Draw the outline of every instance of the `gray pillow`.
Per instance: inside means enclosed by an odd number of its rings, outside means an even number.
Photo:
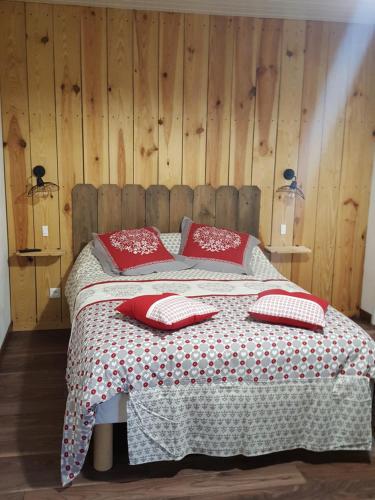
[[[145,275],[159,272],[176,271],[188,269],[194,267],[194,263],[172,254],[175,260],[143,265],[125,271],[121,271],[117,268],[109,257],[105,250],[98,240],[95,233],[93,233],[94,238],[92,244],[92,253],[98,260],[101,265],[104,272],[109,275],[114,276],[126,276]]]
[[[228,231],[232,233],[238,240],[238,235],[243,238],[246,234],[249,238],[243,252],[241,263],[228,260],[228,253],[224,259],[219,259],[220,250],[213,252],[200,247],[200,257],[189,255],[189,252],[184,253],[185,248],[189,238],[190,230],[193,222],[189,217],[184,217],[181,226],[181,242],[179,254],[183,256],[185,260],[195,263],[194,268],[218,272],[253,275],[253,274],[250,264],[251,256],[254,249],[260,242],[257,238],[249,234],[226,230],[224,234],[228,235]],[[211,226],[199,225],[209,228]],[[206,254],[207,256],[202,257],[202,254]],[[219,231],[217,234],[220,235]],[[215,254],[215,259],[213,254]]]

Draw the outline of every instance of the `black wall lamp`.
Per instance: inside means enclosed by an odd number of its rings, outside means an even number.
[[[46,172],[45,168],[41,165],[38,165],[33,168],[33,174],[36,178],[36,185],[31,187],[27,193],[29,197],[38,196],[47,197],[49,194],[52,198],[52,193],[59,190],[59,186],[53,182],[49,182],[42,180]]]
[[[299,197],[302,199],[305,199],[304,193],[303,193],[302,189],[298,186],[296,177],[295,172],[293,169],[289,169],[284,170],[283,175],[284,179],[290,181],[291,181],[291,183],[280,187],[275,191],[278,192],[286,193],[292,196]]]

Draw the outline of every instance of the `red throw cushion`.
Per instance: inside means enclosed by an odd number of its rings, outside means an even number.
[[[182,222],[182,231],[180,253],[186,258],[195,262],[195,267],[220,272],[226,272],[252,274],[250,265],[251,255],[254,248],[259,244],[259,240],[247,233],[239,232],[228,229],[223,229],[196,223],[185,217]]]
[[[210,318],[217,314],[219,311],[197,300],[171,293],[166,293],[157,295],[146,295],[127,300],[118,306],[116,310],[125,315],[135,319],[154,328],[162,330],[176,330],[202,321]]]
[[[311,294],[303,292],[289,292],[277,289],[260,292],[257,299],[251,306],[249,312],[251,318],[258,320],[276,324],[287,325],[312,330],[321,330],[325,325],[325,315],[328,306],[328,302]]]
[[[130,229],[95,235],[114,265],[121,271],[132,269],[143,266],[170,261],[174,262],[174,258],[167,250],[164,246],[160,238],[158,230],[153,227],[146,227],[139,229]]]

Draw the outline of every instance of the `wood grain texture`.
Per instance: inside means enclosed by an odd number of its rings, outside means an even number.
[[[152,185],[146,191],[146,226],[155,226],[162,232],[169,232],[169,190],[164,186]]]
[[[244,186],[239,189],[238,223],[238,230],[241,231],[248,232],[252,235],[258,238],[260,231],[261,192],[257,186]]]
[[[101,8],[92,8],[88,7],[82,9],[81,20],[82,82],[83,92],[83,139],[84,161],[84,178],[86,183],[90,183],[97,186],[103,183],[109,182],[108,141],[108,110],[107,87],[107,41],[106,10]]]
[[[204,224],[214,225],[216,216],[216,202],[215,191],[213,187],[208,185],[201,186],[197,186],[194,190],[193,214],[193,218],[195,222],[199,223]]]
[[[27,57],[29,106],[30,126],[31,160],[32,166],[43,165],[46,170],[45,180],[58,184],[55,102],[55,88],[53,64],[54,59],[53,8],[46,4],[26,4]],[[48,327],[52,324],[58,324],[61,320],[61,298],[50,300],[49,295],[49,288],[60,287],[60,258],[55,258],[36,259],[37,322],[39,328]],[[33,197],[34,215],[34,234],[35,246],[42,249],[55,248],[60,248],[59,215],[59,202],[57,193],[52,193],[46,198]],[[48,236],[42,236],[42,226],[48,226]],[[31,182],[35,183],[35,176]]]
[[[216,191],[216,216],[215,225],[218,227],[229,228],[227,229],[237,230],[238,226],[238,200],[239,196],[238,191],[234,186],[220,186]]]
[[[170,232],[180,232],[181,228],[181,221],[185,216],[191,218],[193,217],[193,201],[194,193],[192,189],[188,186],[184,186],[174,186],[170,191]]]
[[[347,97],[347,89],[349,76],[348,72],[347,55],[349,49],[348,40],[345,36],[348,26],[338,23],[330,25],[328,44],[328,59],[323,131],[316,218],[312,288],[313,293],[329,301],[332,299],[332,289],[337,220],[343,144],[344,133],[345,105]]]
[[[85,245],[92,240],[92,233],[98,231],[98,197],[96,188],[90,184],[78,184],[73,188],[72,193],[73,226],[73,248],[74,256],[76,257]]]
[[[116,185],[111,185],[109,184],[100,186],[98,190],[98,231],[99,233],[115,231],[121,229],[122,221],[121,213],[122,207],[122,191],[120,187]]]
[[[354,76],[351,80],[348,89],[348,100],[346,108],[344,142],[343,147],[337,228],[332,296],[332,300],[338,309],[352,316],[361,307],[359,303],[363,270],[362,266],[356,263],[363,262],[364,256],[369,194],[371,182],[372,168],[371,161],[374,157],[374,148],[370,146],[368,139],[373,135],[375,120],[375,101],[370,92],[374,88],[375,52],[369,44],[373,41],[374,31],[373,26],[357,26],[351,28],[346,32],[349,39],[348,50],[346,58],[350,74]]]
[[[282,21],[278,20],[263,20],[261,29],[259,54],[258,59],[256,79],[256,104],[254,134],[253,151],[252,184],[258,186],[262,192],[260,224],[260,234],[264,243],[270,243],[271,239],[273,206],[277,125],[278,114],[281,65]]]
[[[160,13],[159,24],[159,147],[159,164],[158,183],[170,187],[176,184],[180,184],[182,179],[182,135],[183,101],[183,64],[184,18],[182,14]]]
[[[355,100],[353,82],[358,82],[359,93],[367,86],[373,57],[363,53],[365,31],[341,23],[307,22],[283,20],[217,17],[55,5],[35,5],[4,1],[0,3],[0,74],[13,319],[16,329],[41,328],[36,319],[37,293],[40,310],[45,309],[57,328],[69,324],[66,300],[62,298],[62,320],[46,298],[50,282],[63,287],[73,261],[71,190],[76,183],[88,182],[98,186],[109,182],[123,186],[133,182],[147,186],[156,184],[196,186],[210,183],[224,185],[254,185],[261,187],[260,239],[270,245],[273,227],[278,244],[301,244],[313,248],[312,256],[284,257],[284,271],[306,288],[331,301],[341,309],[352,314],[359,302],[369,193],[368,177],[372,164],[374,126],[372,112],[375,85]],[[19,247],[47,246],[40,229],[41,221],[48,221],[51,241],[57,234],[66,252],[59,260],[38,262],[38,287],[35,281],[35,262],[12,255]],[[54,199],[34,205],[24,196],[34,162],[45,162],[48,180],[58,180],[61,189]],[[274,190],[285,181],[280,177],[287,165],[295,169],[307,197],[305,202],[274,198]],[[120,224],[139,226],[145,219],[145,199],[132,208],[133,191],[124,190],[121,203],[129,217]],[[280,222],[287,220],[287,237],[280,237]],[[361,182],[354,176],[354,165],[361,165]],[[177,227],[180,221],[170,219],[170,227]],[[369,50],[375,50],[372,38]]]
[[[54,6],[54,45],[55,67],[56,130],[57,148],[58,180],[60,188],[58,196],[59,204],[59,214],[60,238],[65,251],[64,256],[60,259],[61,267],[61,286],[64,291],[67,276],[72,265],[73,257],[72,221],[72,190],[76,183],[83,183],[83,154],[82,131],[82,103],[81,80],[80,33],[80,11],[74,7]],[[69,308],[63,291],[62,296],[62,321],[65,325],[69,324]]]
[[[109,172],[110,182],[122,186],[127,183],[132,183],[134,178],[133,165],[134,134],[133,127],[134,118],[133,101],[133,12],[127,10],[109,9],[107,13],[108,75],[108,106],[109,126],[108,130],[109,144]]]
[[[152,12],[135,11],[134,16],[134,35],[133,39],[134,51],[134,182],[141,184],[145,187],[157,183],[158,155],[158,13]]]
[[[15,257],[14,253],[17,249],[34,246],[33,219],[33,208],[30,200],[25,194],[30,185],[31,168],[30,161],[29,118],[26,56],[25,8],[23,3],[3,2],[0,5],[0,77],[4,155],[5,179],[7,209],[9,261],[10,271],[12,320],[23,328],[28,329],[35,327],[36,317],[36,304],[35,271],[34,262]]]
[[[277,135],[277,143],[274,186],[275,190],[280,186],[286,184],[282,174],[286,168],[292,168],[297,174],[299,143],[301,104],[303,83],[304,56],[305,44],[305,21],[291,21],[285,20],[283,24],[283,34],[279,109]],[[274,199],[272,225],[272,245],[291,245],[293,241],[294,213],[294,198],[275,192]],[[290,279],[291,273],[291,264],[290,259],[281,257],[273,261],[281,273]],[[285,235],[280,234],[280,224],[286,224],[287,231]]]
[[[186,14],[185,19],[184,73],[184,105],[183,128],[183,172],[182,183],[194,187],[205,182],[206,170],[206,143],[208,67],[209,27],[209,17]]]
[[[294,232],[293,241],[295,245],[305,245],[313,250],[315,241],[315,224],[311,223],[315,216],[317,208],[318,189],[322,139],[324,105],[328,50],[328,30],[326,24],[319,22],[308,22],[306,28],[306,41],[303,91],[298,163],[298,181],[305,194],[305,200],[296,197]],[[313,254],[293,257],[292,279],[304,289],[311,290],[312,286],[313,260]]]
[[[210,16],[209,62],[208,85],[207,124],[206,167],[206,182],[216,187],[228,184],[229,160],[230,130],[232,79],[233,39],[233,18],[220,16]]]
[[[145,224],[145,191],[143,187],[139,185],[127,185],[123,187],[122,198],[122,229],[129,229],[143,227]]]
[[[233,68],[232,81],[232,93],[230,141],[229,184],[239,187],[251,183],[255,110],[255,103],[257,90],[256,85],[256,69],[258,57],[261,21],[250,18],[235,17],[233,20],[234,28]]]

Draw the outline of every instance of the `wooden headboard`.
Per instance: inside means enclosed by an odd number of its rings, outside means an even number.
[[[92,232],[105,232],[130,228],[138,228],[151,225],[158,227],[161,232],[179,232],[183,216],[189,216],[196,222],[248,232],[257,237],[259,232],[260,192],[259,188],[255,186],[245,186],[239,189],[232,186],[223,186],[215,189],[209,185],[197,186],[194,190],[187,186],[175,186],[169,190],[166,186],[154,185],[146,189],[138,185],[127,185],[122,188],[116,185],[103,185],[97,189],[92,184],[77,184],[72,191],[73,229],[73,249],[75,258],[84,246],[92,239]]]

